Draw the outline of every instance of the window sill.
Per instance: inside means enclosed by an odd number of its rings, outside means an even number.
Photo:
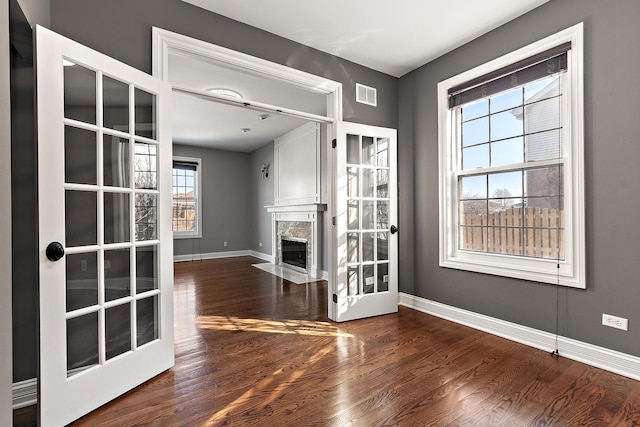
[[[547,259],[525,258],[506,255],[459,252],[456,256],[450,256],[440,260],[439,266],[448,268],[532,281],[583,289],[586,287],[583,279],[585,274],[576,274],[571,265],[563,261],[559,263],[555,260]]]
[[[173,238],[174,240],[185,239],[191,239],[202,238],[202,235],[199,233],[180,233],[174,232],[173,234]]]

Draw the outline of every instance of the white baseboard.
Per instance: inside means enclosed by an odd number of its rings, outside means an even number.
[[[554,350],[556,337],[554,334],[461,309],[404,293],[399,293],[399,304],[419,311],[514,341],[539,349],[550,352]],[[565,337],[558,336],[558,351],[561,356],[637,380],[640,380],[640,357],[634,356]]]
[[[243,250],[239,251],[216,252],[212,253],[192,254],[178,255],[174,255],[174,262],[195,261],[209,259],[213,259],[234,257],[243,256],[247,256],[251,255],[251,251],[247,250]]]
[[[276,258],[272,255],[266,254],[259,252],[254,251],[250,251],[250,255],[256,258],[263,260],[267,262],[274,263]]]
[[[37,378],[33,378],[18,382],[13,383],[12,387],[13,405],[13,409],[19,409],[28,406],[35,405],[37,402]]]

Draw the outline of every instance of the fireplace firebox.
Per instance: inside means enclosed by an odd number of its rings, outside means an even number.
[[[287,237],[282,237],[281,241],[282,255],[282,263],[295,267],[305,272],[307,271],[307,239],[299,239]]]

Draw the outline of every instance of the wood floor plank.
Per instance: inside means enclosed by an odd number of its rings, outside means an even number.
[[[250,266],[259,260],[249,257],[177,263],[175,267],[175,367],[73,423],[78,426],[386,426],[390,425],[411,426],[640,426],[640,383],[611,373],[541,351],[403,307],[395,314],[338,324],[328,321],[326,281],[297,285]],[[29,410],[18,412],[21,425],[30,425],[25,420]]]

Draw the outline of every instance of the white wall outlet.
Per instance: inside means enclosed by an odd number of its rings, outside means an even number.
[[[259,246],[262,247],[263,243],[262,245],[262,242],[259,242]]]
[[[223,244],[224,247],[227,247],[228,246],[228,242],[226,241],[224,241]]]
[[[628,331],[628,319],[610,315],[603,313],[602,318],[602,324],[606,326],[623,330]]]

